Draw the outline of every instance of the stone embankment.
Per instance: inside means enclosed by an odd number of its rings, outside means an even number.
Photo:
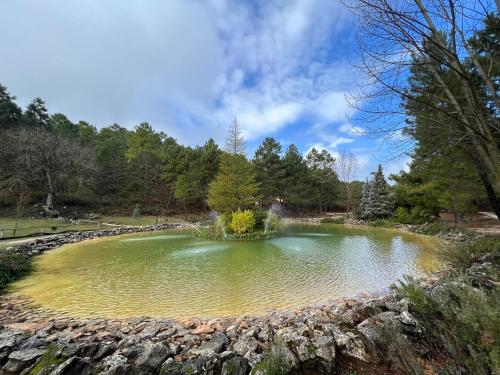
[[[36,256],[46,251],[66,244],[79,242],[85,240],[127,234],[158,231],[170,229],[179,229],[188,228],[187,224],[178,223],[172,224],[165,224],[141,226],[130,226],[118,227],[113,229],[85,231],[79,232],[72,232],[53,235],[34,239],[31,241],[27,241],[20,245],[8,247],[3,251],[16,253],[21,252],[30,256]]]

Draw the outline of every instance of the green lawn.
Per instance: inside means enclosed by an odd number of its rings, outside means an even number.
[[[64,231],[73,230],[110,229],[114,227],[111,225],[107,225],[104,223],[119,225],[139,225],[137,226],[149,225],[157,223],[157,216],[141,216],[137,218],[133,218],[128,216],[102,216],[92,222],[83,221],[79,224],[74,225],[72,224],[53,219],[23,218],[19,219],[15,235],[13,230],[15,227],[16,219],[12,217],[0,217],[0,239],[2,237],[19,237],[41,232],[46,233],[56,233]],[[158,224],[169,222],[173,222],[180,221],[175,218],[169,218],[165,221],[163,217],[158,217]]]

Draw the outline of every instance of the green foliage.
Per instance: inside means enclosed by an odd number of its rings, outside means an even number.
[[[33,368],[30,370],[29,375],[36,375],[44,372],[54,366],[62,363],[66,360],[66,356],[58,356],[59,347],[51,343],[47,348],[46,352],[42,356]]]
[[[6,288],[9,283],[16,280],[30,272],[32,267],[31,260],[27,255],[20,253],[11,253],[3,251],[0,251],[0,291]]]
[[[446,264],[454,269],[461,271],[469,267],[474,263],[480,260],[483,255],[488,253],[494,256],[500,256],[500,241],[488,238],[483,238],[470,243],[463,244],[444,246],[438,253],[439,258]]]
[[[263,372],[267,375],[285,375],[290,374],[291,369],[291,365],[287,359],[286,347],[281,343],[277,343],[272,346],[271,350],[264,355],[262,361],[257,364],[252,370],[251,375],[255,374],[259,371]]]
[[[432,221],[433,218],[421,207],[412,207],[409,211],[407,208],[400,206],[395,210],[393,220],[399,223],[404,224],[421,224]]]
[[[283,188],[283,179],[285,172],[280,156],[281,150],[281,145],[274,138],[266,137],[263,142],[256,151],[252,162],[255,167],[257,180],[260,185],[263,198],[263,204],[267,206],[271,204],[273,198],[281,195]]]
[[[221,155],[221,161],[218,174],[210,185],[208,195],[208,205],[213,209],[222,213],[227,213],[235,211],[239,209],[243,210],[254,207],[256,202],[260,199],[259,192],[259,186],[255,180],[254,170],[252,166],[243,155],[237,154],[229,154],[225,153]]]
[[[255,226],[255,220],[253,212],[250,210],[246,210],[242,211],[238,210],[238,211],[232,213],[232,217],[230,226],[234,233],[239,235],[245,233],[251,232]]]
[[[447,249],[444,254],[444,259],[450,265],[457,268],[457,272],[449,274],[448,278],[443,279],[440,285],[434,287],[434,292],[430,293],[416,281],[410,278],[406,278],[394,287],[397,292],[410,300],[410,310],[424,326],[425,331],[428,336],[429,346],[434,348],[434,354],[447,356],[449,358],[442,373],[456,373],[487,374],[494,373],[500,369],[500,317],[498,313],[498,307],[500,303],[500,294],[496,286],[486,289],[478,288],[477,282],[465,270],[487,253],[492,260],[498,259],[500,248],[499,240],[483,239],[476,242]],[[482,270],[484,277],[494,280],[498,278],[497,264]]]
[[[345,220],[345,218],[343,217],[339,217],[335,218],[325,217],[327,218],[322,218],[320,221],[320,223],[325,224],[329,223],[336,224],[343,224]]]

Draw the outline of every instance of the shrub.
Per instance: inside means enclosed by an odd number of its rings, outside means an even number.
[[[422,224],[433,220],[432,216],[428,214],[428,212],[423,209],[419,207],[414,207],[409,210],[404,207],[398,207],[394,214],[394,220],[399,223],[404,224],[415,224],[413,225]]]
[[[255,226],[255,220],[253,212],[250,210],[246,210],[242,211],[238,210],[232,214],[231,222],[230,226],[234,233],[241,234],[249,232],[253,230]]]
[[[28,273],[31,269],[31,259],[27,255],[19,253],[14,253],[0,252],[0,291],[4,289],[9,283],[23,276]]]
[[[486,238],[482,238],[471,243],[465,244],[446,246],[441,249],[438,254],[440,259],[451,267],[459,270],[463,270],[471,266],[473,262],[477,262],[484,254],[490,253],[497,256],[500,255],[500,241]]]

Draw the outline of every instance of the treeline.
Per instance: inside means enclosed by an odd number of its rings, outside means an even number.
[[[202,146],[193,147],[183,146],[163,132],[158,132],[149,123],[140,123],[132,131],[118,124],[99,129],[85,121],[74,123],[61,113],[50,115],[42,99],[36,97],[24,111],[15,103],[15,97],[8,92],[6,87],[0,85],[0,175],[3,206],[9,207],[40,203],[49,208],[79,207],[113,213],[129,213],[137,203],[142,212],[160,215],[173,212],[196,212],[208,210],[208,187],[217,174],[222,154],[235,151],[225,150],[210,139]],[[285,149],[274,138],[266,138],[250,161],[259,191],[259,203],[264,207],[271,205],[273,200],[279,200],[287,209],[297,212],[321,211],[345,206],[346,189],[336,176],[334,158],[326,151],[311,150],[304,159],[294,144]],[[360,199],[361,183],[349,181],[352,200]],[[236,121],[230,131],[240,131]]]

